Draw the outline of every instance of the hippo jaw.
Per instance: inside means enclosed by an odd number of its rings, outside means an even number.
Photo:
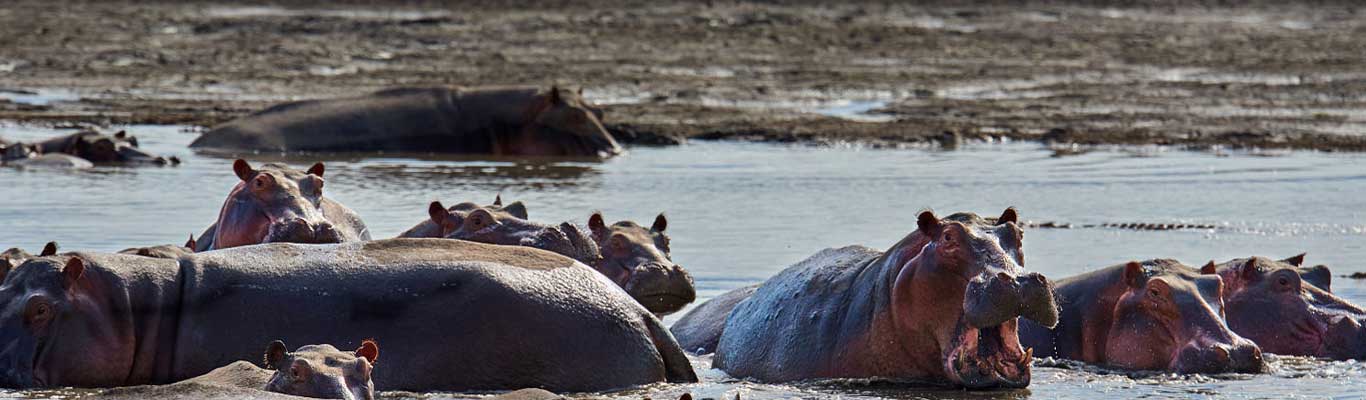
[[[629,295],[651,312],[659,316],[664,316],[676,312],[696,300],[696,293],[692,277],[680,266],[671,263],[649,262],[636,267],[630,278],[622,287]]]
[[[955,383],[971,389],[998,388],[1023,388],[1028,386],[1031,378],[1032,349],[1023,349],[1019,341],[1017,320],[1012,319],[999,325],[980,328],[974,327],[965,321],[960,321],[957,328],[958,332],[950,344],[949,351],[943,358],[943,367],[948,378]]]

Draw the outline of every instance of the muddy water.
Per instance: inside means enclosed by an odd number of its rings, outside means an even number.
[[[1026,220],[1089,223],[1145,221],[1214,224],[1218,229],[1168,232],[1142,232],[1105,229],[1031,230],[1026,234],[1027,267],[1057,278],[1132,259],[1170,257],[1194,264],[1250,255],[1287,256],[1308,250],[1310,262],[1330,265],[1338,275],[1366,270],[1366,216],[1366,155],[1295,152],[1272,154],[1231,153],[1227,156],[1153,148],[1103,150],[1061,159],[1034,144],[975,144],[953,152],[695,142],[675,148],[633,148],[624,156],[604,162],[531,163],[515,161],[332,156],[328,160],[328,195],[359,211],[377,238],[392,236],[425,218],[429,200],[490,202],[495,194],[526,202],[533,220],[583,222],[592,210],[602,210],[610,220],[631,218],[647,224],[660,211],[669,214],[675,259],[693,272],[703,298],[758,281],[822,248],[851,244],[887,247],[912,230],[916,211],[927,207],[943,213],[966,210],[992,215],[1013,204]],[[0,197],[0,247],[21,246],[34,250],[50,239],[69,249],[113,251],[132,246],[182,242],[211,223],[235,178],[230,171],[231,160],[198,156],[185,147],[196,135],[177,127],[129,126],[147,149],[187,160],[181,167],[99,168],[83,171],[0,169],[5,195]],[[675,398],[685,390],[700,398],[847,398],[1072,398],[1093,396],[1322,398],[1366,396],[1366,364],[1273,357],[1273,372],[1265,375],[1193,376],[1118,373],[1072,363],[1039,361],[1029,391],[971,392],[917,388],[884,382],[844,381],[786,385],[760,385],[735,381],[710,368],[710,358],[693,360],[706,382],[695,385],[660,385],[607,394],[616,397]],[[0,135],[10,139],[43,138],[60,132],[44,128],[0,124]],[[1366,302],[1366,283],[1338,278],[1333,289],[1360,304]],[[9,394],[44,398],[53,392],[30,392]],[[303,167],[312,160],[290,160]]]

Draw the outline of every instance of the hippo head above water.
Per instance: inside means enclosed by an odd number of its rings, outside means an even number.
[[[305,345],[290,353],[282,341],[276,340],[269,345],[265,354],[265,361],[267,368],[275,371],[269,380],[265,389],[272,392],[315,398],[357,400],[370,400],[374,398],[374,385],[370,376],[378,358],[378,345],[372,340],[363,341],[360,348],[352,352],[343,352],[330,345]]]
[[[546,92],[538,96],[526,113],[527,122],[520,135],[511,137],[511,143],[500,143],[497,153],[510,154],[570,155],[591,154],[608,157],[622,152],[622,148],[601,123],[602,110],[591,105],[578,94],[564,91],[555,86]]]
[[[600,260],[592,266],[624,289],[648,309],[660,315],[665,315],[679,310],[696,299],[696,294],[693,279],[685,269],[671,260],[669,243],[670,239],[665,232],[668,224],[667,219],[663,214],[658,215],[650,228],[643,227],[631,221],[621,221],[607,226],[601,213],[593,213],[588,222],[593,240],[599,248]]]
[[[180,160],[175,157],[168,158],[155,155],[140,149],[137,138],[122,131],[109,135],[91,131],[75,135],[74,140],[69,141],[67,147],[63,152],[77,156],[96,163],[135,162],[144,162],[158,164],[179,164]]]
[[[1304,259],[1301,255],[1280,261],[1259,257],[1234,260],[1218,265],[1211,262],[1202,268],[1202,273],[1219,275],[1226,284],[1222,293],[1228,326],[1240,335],[1252,340],[1267,352],[1284,355],[1324,357],[1340,360],[1366,358],[1366,330],[1361,325],[1366,319],[1366,310],[1334,295],[1323,288],[1329,285],[1327,278],[1331,276],[1327,267],[1302,268],[1298,266]]]
[[[931,211],[922,212],[918,218],[918,230],[888,252],[892,260],[905,260],[895,283],[892,301],[899,310],[894,318],[904,332],[923,332],[935,339],[919,346],[935,345],[939,353],[944,376],[956,384],[972,388],[997,387],[1026,387],[1030,380],[1032,349],[1024,349],[1019,342],[1017,317],[1024,317],[1050,327],[1057,322],[1057,310],[1048,280],[1038,273],[1025,273],[1022,245],[1023,235],[1014,208],[1009,208],[992,224],[974,214],[959,213],[940,220]]]
[[[246,161],[238,159],[234,163],[233,168],[236,175],[241,181],[232,190],[221,211],[212,244],[217,249],[270,242],[319,243],[337,243],[343,241],[343,236],[324,213],[323,178],[325,170],[322,163],[316,163],[305,172],[280,164],[266,164],[255,170]]]
[[[0,253],[0,282],[3,282],[5,276],[7,276],[12,270],[35,256],[19,248],[12,248]],[[48,242],[36,257],[45,257],[55,255],[58,249],[57,242]]]
[[[448,237],[464,225],[465,219],[472,211],[481,210],[489,214],[489,221],[505,221],[513,219],[528,220],[527,210],[523,202],[517,201],[504,205],[499,194],[492,205],[480,206],[471,202],[465,202],[454,205],[448,208],[438,201],[433,201],[428,208],[429,221],[439,228],[439,234],[433,230],[434,236],[418,236],[400,235],[404,237]],[[410,228],[410,232],[415,230]]]

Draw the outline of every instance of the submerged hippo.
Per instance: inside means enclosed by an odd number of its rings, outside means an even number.
[[[294,169],[282,164],[266,164],[255,170],[246,161],[237,159],[233,166],[234,172],[241,181],[230,192],[221,210],[217,221],[200,235],[195,251],[203,251],[272,242],[317,243],[333,243],[369,240],[370,234],[364,223],[356,213],[339,203],[323,196],[325,166],[317,162],[305,172]]]
[[[439,201],[431,203],[428,213],[429,218],[401,233],[396,237],[405,238],[444,238],[463,224],[463,219],[468,212],[478,208],[482,208],[492,213],[498,218],[518,218],[524,220],[528,219],[526,207],[522,202],[516,201],[504,206],[500,195],[495,198],[494,204],[481,207],[471,202],[464,202],[445,208]]]
[[[739,303],[751,297],[760,285],[751,285],[724,293],[696,307],[672,325],[671,330],[681,346],[685,351],[700,355],[714,353],[730,313]]]
[[[1214,276],[1203,276],[1196,270],[1174,260],[1158,259],[1112,266],[1058,281],[1055,290],[1059,307],[1062,311],[1059,324],[1052,329],[1027,322],[1021,323],[1021,341],[1035,349],[1038,356],[1065,358],[1126,369],[1169,371],[1181,373],[1261,372],[1264,368],[1261,352],[1257,345],[1230,330],[1220,317],[1220,300],[1221,280]]]
[[[17,143],[6,146],[0,146],[0,164],[13,167],[30,168],[83,169],[92,168],[94,164],[85,159],[68,154],[60,153],[43,154],[37,145],[32,145],[21,143]]]
[[[1222,292],[1225,320],[1234,332],[1253,341],[1265,351],[1273,354],[1322,357],[1338,360],[1355,359],[1366,359],[1366,311],[1318,286],[1328,287],[1327,279],[1309,285],[1312,279],[1326,278],[1331,274],[1325,266],[1308,269],[1298,267],[1304,257],[1300,256],[1278,261],[1260,257],[1233,260],[1217,265],[1212,262],[1201,269],[1204,274],[1217,274],[1225,284]]]
[[[526,246],[550,251],[576,259],[592,267],[610,279],[648,309],[658,315],[666,315],[678,311],[696,298],[691,276],[682,267],[675,264],[669,258],[668,238],[664,232],[668,222],[661,214],[657,219],[654,227],[648,231],[631,222],[624,221],[607,228],[600,213],[594,213],[590,218],[591,236],[574,224],[567,222],[555,226],[529,221],[498,210],[475,207],[462,216],[446,214],[440,203],[434,202],[429,208],[433,223],[448,231],[447,238],[503,245]]]
[[[105,134],[92,130],[86,130],[71,134],[60,136],[37,143],[38,151],[43,154],[66,154],[84,159],[94,163],[148,163],[162,165],[175,165],[181,163],[177,157],[164,157],[155,155],[140,149],[136,138],[124,131],[120,131],[112,135]]]
[[[16,267],[21,265],[29,259],[36,257],[21,248],[11,248],[3,252],[0,252],[0,282]],[[55,255],[58,250],[58,246],[56,242],[47,242],[37,257],[45,257]]]
[[[589,106],[581,96],[552,87],[549,91],[520,87],[481,89],[451,88],[396,88],[352,98],[301,101],[277,105],[215,127],[191,143],[190,147],[223,151],[409,152],[508,155],[609,157],[622,151],[616,140],[602,127],[600,111]]]
[[[918,216],[918,229],[885,252],[859,246],[824,250],[770,278],[730,312],[716,348],[713,365],[736,377],[772,382],[830,378],[858,378],[879,377],[944,383],[971,388],[1024,387],[1030,382],[1031,355],[1019,345],[1016,333],[1018,315],[1052,326],[1057,314],[1046,277],[1023,271],[1022,234],[1014,209],[1008,209],[994,226],[972,213],[958,213],[941,220],[928,210]]]
[[[175,259],[188,254],[193,254],[197,246],[195,238],[191,235],[187,242],[183,245],[168,244],[155,246],[133,248],[123,249],[117,253],[135,255],[147,257]]]
[[[199,253],[172,260],[116,254],[77,253],[28,260],[0,285],[0,344],[0,386],[23,388],[52,387],[101,387],[169,383],[197,376],[234,361],[260,357],[260,338],[282,335],[283,341],[350,344],[358,334],[386,344],[385,361],[404,368],[379,368],[373,373],[377,389],[420,391],[505,390],[536,386],[555,391],[599,391],[657,382],[696,382],[689,361],[659,320],[596,272],[572,259],[535,249],[438,239],[392,239],[327,245],[274,243]]]
[[[369,400],[375,398],[371,374],[378,356],[378,345],[372,341],[363,341],[360,348],[353,352],[341,351],[330,345],[311,345],[301,347],[293,352],[288,353],[282,340],[270,343],[264,358],[268,369],[260,367],[248,361],[237,361],[199,376],[168,385],[149,385],[110,389],[99,394],[99,398],[130,398],[135,399],[184,397],[203,398],[276,398],[268,392],[313,398],[359,400]]]

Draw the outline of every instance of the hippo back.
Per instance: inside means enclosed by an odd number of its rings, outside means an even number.
[[[340,347],[357,346],[357,338],[373,338],[385,346],[385,365],[375,370],[376,387],[388,390],[488,390],[542,387],[557,391],[595,391],[660,381],[694,381],[691,369],[680,370],[688,361],[659,321],[601,275],[574,260],[540,250],[439,239],[394,239],[370,242],[330,245],[264,244],[197,254],[181,258],[184,297],[175,363],[178,379],[196,375],[235,360],[259,356],[263,340],[279,338],[289,343],[335,343]]]

